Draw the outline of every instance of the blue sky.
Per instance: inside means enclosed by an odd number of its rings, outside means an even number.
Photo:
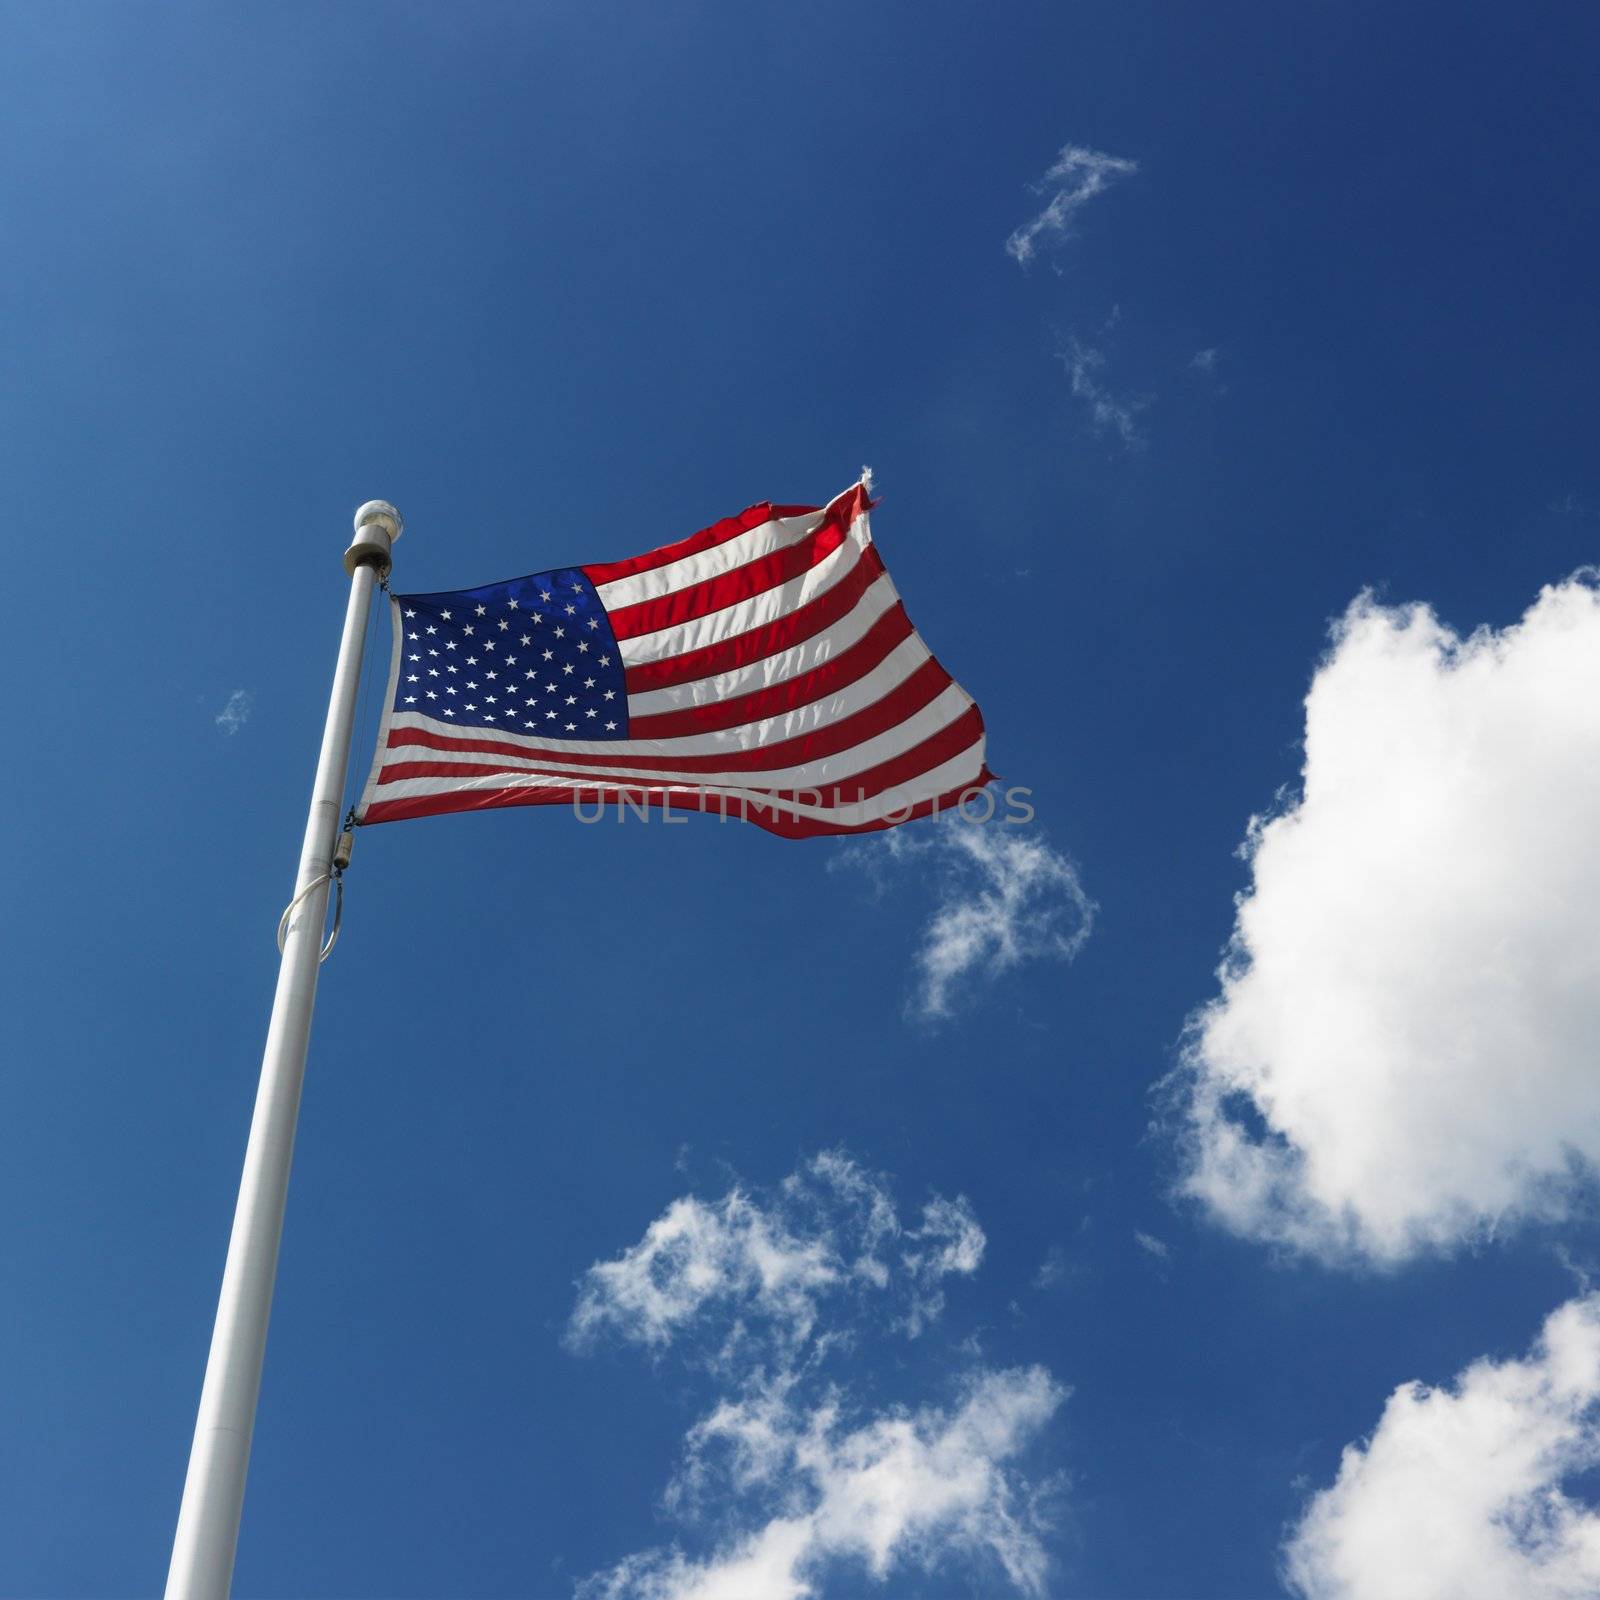
[[[925,826],[900,845],[790,844],[738,826],[580,825],[558,810],[432,819],[362,833],[338,952],[324,970],[238,1563],[240,1596],[463,1597],[678,1594],[785,1516],[813,1519],[796,1580],[818,1595],[1037,1593],[1107,1600],[1464,1593],[1459,1576],[1359,1564],[1375,1502],[1422,1494],[1384,1448],[1503,1381],[1544,1467],[1487,1502],[1471,1483],[1417,1520],[1476,1551],[1494,1509],[1566,1483],[1573,1527],[1589,1526],[1598,1384],[1540,1385],[1540,1326],[1565,1304],[1546,1353],[1592,1355],[1596,1109],[1589,1100],[1600,956],[1583,904],[1600,871],[1583,819],[1600,795],[1592,588],[1566,579],[1598,553],[1595,20],[1571,5],[659,5],[117,6],[8,5],[0,86],[6,348],[0,466],[9,565],[12,732],[0,1163],[0,1594],[145,1595],[164,1577],[274,976],[272,929],[290,887],[345,590],[338,560],[356,504],[382,495],[405,512],[395,586],[427,592],[636,553],[761,500],[822,503],[873,465],[876,539],[920,630],[985,710],[994,770],[1033,791],[1032,855],[971,855]],[[963,1450],[962,1405],[1018,1403],[967,1519],[909,1525],[872,1549],[821,1515],[882,1429]],[[721,1287],[668,1321],[619,1310],[574,1334],[596,1262],[649,1267],[649,1228],[685,1198]],[[751,1216],[813,1260],[861,1262],[859,1195],[892,1208],[869,1274],[775,1304],[745,1270]],[[824,1448],[731,1482],[705,1418],[761,1399]],[[964,905],[1016,944],[958,974],[944,1017],[919,1014],[919,962]],[[1557,1549],[1484,1549],[1478,1570],[1533,1595],[1577,1568]],[[1248,892],[1255,980],[1223,989],[1216,971]],[[1265,1190],[1220,1157],[1223,1122],[1264,1156]],[[985,1241],[934,1270],[955,1207]],[[1409,1380],[1448,1387],[1434,1412],[1385,1403]],[[867,1187],[810,1189],[828,1151]],[[1006,248],[1054,200],[1065,225]],[[1241,858],[1251,817],[1285,823]]]

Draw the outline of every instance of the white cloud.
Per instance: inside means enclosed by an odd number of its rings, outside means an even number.
[[[1068,144],[1041,181],[1030,186],[1036,193],[1051,196],[1041,212],[1009,236],[1005,249],[1019,265],[1026,266],[1034,257],[1041,240],[1059,240],[1068,236],[1075,213],[1121,178],[1138,172],[1137,162]]]
[[[1140,450],[1146,442],[1137,425],[1137,415],[1149,405],[1148,399],[1131,399],[1118,397],[1109,390],[1104,381],[1106,355],[1102,349],[1086,345],[1073,335],[1059,354],[1068,374],[1072,394],[1085,403],[1097,432],[1114,434],[1127,449]]]
[[[748,1361],[755,1342],[789,1360],[814,1334],[820,1302],[871,1299],[879,1316],[887,1309],[913,1338],[943,1310],[942,1279],[977,1271],[986,1240],[965,1197],[930,1199],[915,1226],[903,1223],[885,1181],[840,1152],[823,1152],[764,1196],[737,1187],[711,1203],[688,1195],[673,1202],[636,1244],[611,1261],[594,1263],[583,1277],[568,1329],[568,1344],[582,1350],[608,1332],[628,1342],[661,1349],[683,1335],[712,1339],[719,1360],[737,1350]]]
[[[1134,1230],[1134,1240],[1144,1252],[1163,1263],[1169,1261],[1172,1255],[1172,1247],[1161,1239],[1141,1230]]]
[[[1600,1079],[1593,1050],[1600,1023],[1600,590],[1587,572],[1545,590],[1516,626],[1458,637],[1425,606],[1389,607],[1361,597],[1341,621],[1307,698],[1303,793],[1248,832],[1253,884],[1241,901],[1219,998],[1192,1018],[1183,1065],[1169,1082],[1186,1129],[1188,1167],[1183,1187],[1235,1231],[1327,1257],[1392,1262],[1534,1217],[1562,1216],[1600,1157]]]
[[[933,884],[938,897],[914,960],[916,984],[907,1006],[908,1014],[922,1022],[941,1022],[954,1014],[960,1002],[972,996],[978,978],[992,980],[1026,962],[1044,959],[1073,961],[1089,938],[1098,907],[1083,890],[1075,865],[1034,831],[998,822],[979,827],[954,818],[927,830],[895,830],[874,841],[847,846],[837,859],[862,868],[883,883],[885,866],[914,866],[919,884]]]
[[[242,688],[233,690],[222,710],[214,718],[215,725],[225,734],[230,736],[236,734],[248,720],[253,706],[253,693]]]
[[[1215,370],[1220,352],[1217,347],[1209,347],[1196,351],[1188,365],[1191,369],[1209,373]]]
[[[1575,1600],[1600,1593],[1600,1509],[1576,1492],[1570,1478],[1600,1464],[1600,1296],[1569,1301],[1550,1317],[1529,1359],[1474,1363],[1447,1389],[1409,1383],[1394,1391],[1370,1440],[1345,1448],[1336,1482],[1313,1497],[1285,1547],[1285,1577],[1308,1600],[1357,1600],[1380,1595],[1392,1600]]]
[[[918,1334],[940,1311],[944,1284],[978,1270],[987,1241],[967,1201],[933,1197],[912,1225],[902,1221],[885,1180],[837,1150],[817,1156],[761,1197],[736,1188],[717,1203],[678,1201],[652,1225],[639,1245],[584,1275],[568,1344],[581,1350],[606,1330],[656,1351],[677,1350],[721,1391],[689,1433],[662,1505],[682,1531],[672,1543],[629,1556],[578,1585],[579,1600],[796,1600],[823,1592],[861,1593],[896,1572],[976,1568],[1028,1595],[1041,1594],[1048,1562],[1044,1539],[1060,1478],[1025,1478],[1019,1460],[1068,1395],[1042,1367],[988,1368],[971,1335],[955,1351],[954,1397],[948,1405],[857,1404],[831,1374],[875,1333]],[[724,1325],[732,1329],[706,1361],[707,1332],[714,1345]]]
[[[834,1392],[811,1407],[797,1403],[789,1380],[756,1387],[710,1412],[689,1434],[684,1470],[668,1499],[677,1508],[715,1501],[724,1521],[731,1502],[742,1524],[702,1559],[691,1559],[677,1546],[632,1556],[579,1586],[580,1600],[795,1600],[818,1593],[826,1568],[843,1562],[881,1582],[900,1566],[931,1573],[955,1560],[997,1563],[1014,1588],[1032,1596],[1042,1593],[1047,1564],[1038,1496],[1009,1464],[1055,1414],[1067,1393],[1043,1368],[1033,1367],[971,1372],[954,1406],[888,1411],[856,1421]]]

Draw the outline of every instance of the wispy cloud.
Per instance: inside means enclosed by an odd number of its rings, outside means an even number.
[[[1115,436],[1126,449],[1141,450],[1146,441],[1137,424],[1138,414],[1150,405],[1149,397],[1121,397],[1112,392],[1105,382],[1107,355],[1103,348],[1086,344],[1073,334],[1058,353],[1068,373],[1071,391],[1087,408],[1096,432]]]
[[[1172,1247],[1157,1237],[1141,1230],[1134,1230],[1134,1238],[1139,1248],[1155,1259],[1164,1263],[1170,1260],[1172,1253]]]
[[[1042,1595],[1047,1567],[1041,1499],[1009,1465],[1058,1410],[1067,1393],[1042,1367],[969,1372],[950,1406],[886,1410],[859,1417],[836,1390],[813,1404],[799,1403],[789,1380],[767,1381],[716,1407],[688,1435],[684,1468],[668,1497],[669,1508],[717,1506],[716,1522],[734,1528],[701,1559],[691,1559],[676,1545],[631,1556],[580,1585],[579,1600],[793,1600],[817,1594],[827,1563],[863,1563],[871,1578],[882,1583],[899,1566],[933,1573],[953,1558],[989,1557],[1016,1591]]]
[[[1066,145],[1043,178],[1030,186],[1035,193],[1050,196],[1043,209],[1031,220],[1013,232],[1006,241],[1005,250],[1022,267],[1033,261],[1041,242],[1057,242],[1069,236],[1075,213],[1114,183],[1139,171],[1137,162],[1074,145]]]
[[[1600,1296],[1571,1300],[1551,1315],[1527,1359],[1475,1362],[1445,1388],[1406,1383],[1393,1392],[1371,1437],[1344,1449],[1336,1481],[1311,1499],[1284,1552],[1287,1584],[1308,1600],[1343,1600],[1362,1595],[1405,1595],[1411,1600],[1562,1600],[1600,1593],[1600,1508],[1570,1480],[1600,1465]]]
[[[578,1585],[579,1600],[792,1600],[834,1590],[833,1576],[884,1581],[898,1569],[934,1573],[953,1561],[987,1563],[1024,1595],[1042,1594],[1048,1562],[1044,1539],[1058,1480],[1030,1483],[1017,1461],[1059,1409],[1068,1391],[1041,1367],[989,1368],[970,1340],[959,1347],[953,1393],[943,1404],[858,1404],[834,1372],[877,1332],[915,1335],[940,1315],[943,1283],[977,1271],[986,1239],[966,1200],[933,1197],[913,1224],[902,1220],[886,1180],[838,1150],[818,1156],[766,1192],[737,1187],[717,1201],[677,1200],[652,1224],[639,1244],[584,1274],[569,1330],[569,1348],[583,1351],[604,1335],[685,1358],[691,1371],[714,1378],[720,1394],[689,1431],[662,1506],[683,1531],[671,1544],[630,1555]]]
[[[233,690],[221,711],[214,717],[214,723],[226,736],[236,735],[249,719],[253,704],[253,692],[241,688]]]
[[[1207,373],[1213,372],[1216,368],[1220,353],[1218,347],[1210,347],[1196,351],[1188,364],[1191,369]]]
[[[673,1202],[635,1244],[615,1259],[591,1265],[581,1281],[567,1336],[570,1347],[583,1351],[606,1335],[657,1350],[687,1337],[709,1361],[747,1359],[758,1346],[766,1359],[791,1360],[813,1338],[824,1301],[854,1309],[870,1301],[874,1317],[915,1337],[943,1312],[943,1278],[976,1272],[987,1243],[966,1199],[933,1196],[913,1224],[903,1221],[886,1181],[839,1151],[820,1153],[768,1193],[736,1187],[712,1202],[688,1195]]]
[[[951,1017],[981,979],[992,980],[1025,963],[1040,960],[1073,961],[1088,940],[1098,908],[1083,889],[1075,864],[1035,832],[1001,822],[979,827],[954,819],[924,831],[896,830],[879,839],[847,847],[837,860],[864,869],[883,886],[897,867],[913,868],[918,884],[932,884],[938,898],[915,957],[916,985],[907,1005],[908,1015],[921,1022],[936,1023]]]

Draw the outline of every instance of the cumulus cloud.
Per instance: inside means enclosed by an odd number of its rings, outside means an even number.
[[[1285,1577],[1306,1600],[1359,1600],[1376,1594],[1400,1600],[1573,1600],[1600,1593],[1600,1508],[1571,1479],[1600,1465],[1600,1297],[1588,1295],[1556,1310],[1527,1359],[1475,1363],[1442,1390],[1411,1382],[1394,1391],[1370,1440],[1345,1448],[1335,1483],[1313,1497],[1284,1549]]]
[[[225,734],[231,736],[237,733],[249,719],[253,703],[253,693],[242,688],[233,690],[221,711],[214,718],[215,725]]]
[[[1042,1594],[1047,1561],[1037,1496],[1010,1464],[1057,1411],[1067,1393],[1042,1367],[971,1372],[952,1406],[894,1409],[857,1420],[835,1392],[812,1407],[797,1403],[789,1380],[761,1386],[719,1405],[689,1434],[684,1470],[667,1500],[677,1507],[714,1498],[723,1509],[735,1505],[738,1527],[702,1559],[691,1559],[677,1546],[636,1554],[579,1586],[581,1600],[790,1600],[818,1594],[826,1570],[843,1563],[881,1582],[900,1566],[931,1573],[956,1560],[996,1563],[1014,1588],[1028,1595]]]
[[[832,1299],[847,1308],[869,1299],[880,1318],[886,1309],[907,1334],[915,1338],[944,1309],[942,1279],[976,1272],[987,1242],[966,1198],[933,1197],[913,1224],[903,1221],[885,1180],[838,1151],[819,1154],[765,1195],[735,1187],[714,1202],[687,1196],[674,1201],[649,1227],[641,1240],[613,1260],[593,1264],[582,1279],[566,1337],[573,1348],[586,1349],[604,1334],[658,1350],[687,1334],[711,1342],[719,1360],[762,1343],[789,1360],[815,1333],[821,1303]]]
[[[1030,187],[1038,194],[1050,196],[1045,206],[1034,218],[1013,232],[1006,241],[1006,251],[1021,267],[1030,264],[1042,241],[1060,241],[1070,234],[1073,218],[1081,208],[1120,179],[1138,172],[1138,162],[1067,144],[1042,179]]]
[[[980,980],[992,980],[1025,963],[1045,959],[1072,961],[1090,937],[1098,908],[1083,889],[1075,864],[1034,830],[1004,824],[970,825],[955,818],[927,830],[894,830],[877,840],[846,846],[837,859],[866,871],[883,887],[896,868],[914,868],[918,883],[933,885],[937,899],[914,958],[915,984],[906,1013],[926,1024],[945,1021],[976,994]]]
[[[1182,1066],[1169,1082],[1188,1150],[1183,1187],[1236,1232],[1332,1258],[1393,1262],[1532,1218],[1564,1215],[1600,1160],[1600,1080],[1593,1047],[1600,1021],[1600,593],[1594,572],[1546,588],[1517,625],[1460,637],[1423,605],[1392,607],[1361,597],[1340,622],[1307,698],[1303,789],[1268,818],[1253,819],[1246,846],[1253,882],[1241,901],[1218,998],[1192,1018]]]

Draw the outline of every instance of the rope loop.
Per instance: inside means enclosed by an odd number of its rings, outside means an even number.
[[[294,912],[307,895],[323,884],[332,881],[335,888],[335,910],[333,927],[318,957],[319,965],[327,959],[338,938],[342,921],[343,890],[342,871],[331,871],[318,876],[305,886],[286,907],[280,919],[277,932],[277,945],[280,955],[284,950],[289,924]]]

